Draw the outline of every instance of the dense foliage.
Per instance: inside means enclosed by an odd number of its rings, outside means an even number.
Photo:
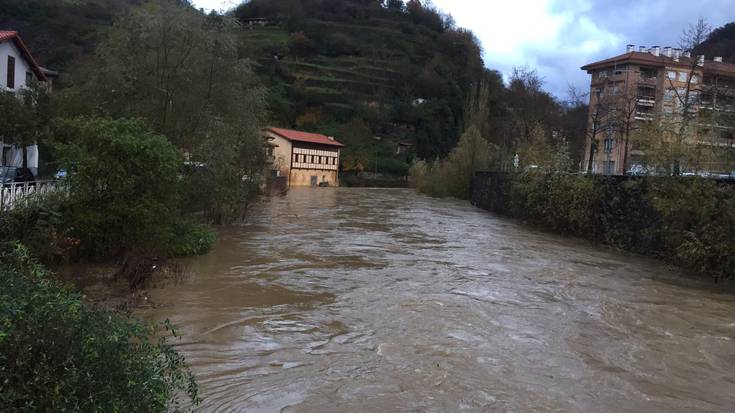
[[[70,234],[81,241],[81,249],[87,255],[95,257],[112,257],[128,251],[146,252],[157,251],[168,242],[169,231],[178,214],[179,179],[178,174],[182,164],[181,156],[175,147],[164,137],[151,132],[137,122],[128,120],[112,120],[97,118],[80,118],[72,120],[58,121],[55,129],[56,151],[61,167],[70,172],[67,181],[69,202],[65,214]]]
[[[0,27],[4,30],[17,30],[41,64],[55,70],[67,69],[72,63],[89,55],[96,47],[105,28],[111,24],[115,16],[132,5],[140,3],[140,0],[75,0],[71,1],[49,0],[0,0]]]
[[[706,41],[697,47],[694,54],[705,54],[709,60],[710,59],[716,56],[723,57],[723,61],[730,63],[735,63],[735,22],[731,22],[721,27],[717,28],[710,33]]]
[[[152,0],[122,15],[107,32],[91,60],[77,68],[70,81],[73,87],[65,89],[57,101],[61,114],[138,118],[153,130],[164,136],[184,153],[189,164],[198,166],[184,175],[188,191],[183,205],[190,207],[190,212],[206,212],[211,219],[221,221],[240,211],[257,191],[257,176],[263,169],[264,154],[260,132],[264,115],[264,91],[251,73],[249,61],[239,56],[237,46],[238,24],[231,18],[215,15],[204,15],[184,2],[169,0]]]
[[[406,141],[412,144],[413,153],[422,158],[433,158],[447,153],[457,142],[463,118],[463,105],[474,84],[486,74],[479,44],[470,31],[455,27],[451,18],[430,6],[414,0],[404,7],[399,1],[385,6],[378,0],[253,0],[237,8],[234,13],[245,26],[241,38],[241,49],[260,63],[258,73],[271,90],[269,102],[273,122],[284,126],[315,130],[338,137],[347,144],[344,155],[355,160],[344,166],[346,170],[371,170],[376,158],[390,158],[395,144]],[[253,23],[253,19],[268,19],[264,27]],[[348,128],[355,124],[363,124],[364,128]],[[382,137],[380,141],[373,140],[374,135]]]
[[[65,411],[94,412],[167,412],[176,404],[175,396],[188,395],[192,400],[197,400],[197,388],[181,356],[176,353],[163,337],[170,333],[154,326],[143,324],[120,314],[91,308],[82,302],[82,297],[64,288],[46,271],[29,257],[28,251],[17,243],[3,244],[0,250],[0,404],[4,412]]]
[[[562,233],[579,236],[634,252],[661,257],[705,274],[723,278],[735,276],[735,247],[732,242],[735,232],[735,185],[706,179],[665,177],[651,178],[635,178],[532,173],[514,174],[481,173],[476,175],[474,182],[473,203],[487,209],[521,219],[542,227]]]

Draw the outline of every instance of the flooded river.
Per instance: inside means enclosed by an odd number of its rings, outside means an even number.
[[[465,412],[506,411],[735,412],[735,295],[705,280],[688,277],[657,261],[622,254],[605,248],[537,231],[458,201],[425,198],[408,190],[327,188],[292,190],[287,197],[264,201],[253,208],[247,223],[226,230],[213,253],[187,262],[191,274],[179,283],[150,291],[154,309],[144,310],[144,317],[176,323],[184,337],[176,347],[185,355],[197,377],[203,398],[202,411],[273,412]]]

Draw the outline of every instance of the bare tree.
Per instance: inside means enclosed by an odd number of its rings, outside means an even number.
[[[602,132],[608,129],[611,124],[614,106],[608,88],[608,83],[600,87],[593,96],[590,96],[590,104],[589,127],[587,133],[587,138],[590,143],[589,148],[587,168],[586,173],[593,174],[593,168],[594,156],[599,146],[597,136]]]
[[[690,55],[685,85],[683,88],[678,88],[671,77],[667,76],[669,86],[674,95],[680,111],[679,115],[676,119],[674,132],[676,141],[676,147],[681,147],[684,143],[690,132],[690,125],[698,105],[699,89],[699,85],[702,79],[697,79],[696,73],[699,66],[703,64],[702,59],[704,58],[691,55],[696,47],[706,40],[712,30],[710,25],[701,17],[695,25],[691,25],[683,31],[680,42],[680,46],[682,50]],[[673,158],[673,175],[681,175],[681,156]]]

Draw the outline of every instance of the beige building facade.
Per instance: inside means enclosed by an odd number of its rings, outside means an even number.
[[[693,56],[676,48],[640,47],[637,51],[633,45],[628,45],[626,53],[615,57],[583,66],[582,70],[591,75],[590,94],[590,107],[583,170],[599,174],[619,175],[646,168],[641,159],[644,153],[632,144],[631,135],[649,122],[669,122],[673,124],[680,120],[685,107],[697,128],[687,140],[694,144],[701,141],[697,135],[701,132],[714,135],[716,144],[733,145],[735,125],[732,121],[732,115],[735,111],[735,64],[724,63],[719,56],[707,61],[704,56]],[[715,118],[723,120],[715,122]]]
[[[269,172],[272,177],[286,177],[289,187],[339,186],[339,171],[340,153],[343,145],[334,138],[319,134],[279,128],[268,128],[263,131],[266,141],[268,156]]]

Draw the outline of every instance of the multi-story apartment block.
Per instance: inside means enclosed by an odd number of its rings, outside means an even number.
[[[713,137],[707,143],[735,148],[735,99],[735,64],[724,63],[720,56],[707,61],[704,56],[694,56],[677,48],[655,46],[650,48],[641,47],[636,51],[634,45],[628,45],[626,53],[607,59],[586,65],[581,68],[591,75],[590,106],[584,168],[598,174],[623,174],[629,171],[645,169],[644,153],[631,142],[631,135],[646,123],[655,122],[683,123],[684,115],[693,127],[687,129],[687,144],[696,145],[704,143],[703,136]]]

